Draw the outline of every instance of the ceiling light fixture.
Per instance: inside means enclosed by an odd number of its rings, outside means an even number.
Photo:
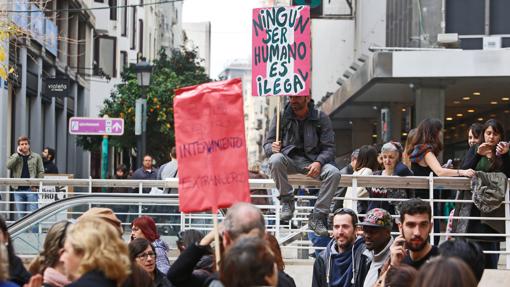
[[[451,121],[454,119],[451,117],[447,117],[446,119],[447,121]]]
[[[495,105],[499,104],[498,103],[497,101],[491,101],[490,104]]]
[[[480,92],[476,92],[478,91],[472,93],[474,94],[472,95],[476,96],[480,96],[481,95]]]
[[[504,101],[509,101],[510,99],[509,97],[502,97],[501,100]]]
[[[473,113],[476,111],[473,109],[468,109],[467,112],[469,113]]]
[[[460,104],[460,101],[453,101],[454,104]]]
[[[466,101],[470,100],[470,97],[462,97],[462,99]]]

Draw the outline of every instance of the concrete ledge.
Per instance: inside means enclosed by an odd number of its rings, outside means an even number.
[[[498,287],[509,286],[510,278],[510,270],[498,270],[488,269],[484,271],[482,278],[478,286],[481,287]]]

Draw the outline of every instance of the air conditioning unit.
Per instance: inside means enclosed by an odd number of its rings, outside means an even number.
[[[499,36],[487,36],[483,37],[483,48],[484,50],[499,49],[501,48],[501,37]]]

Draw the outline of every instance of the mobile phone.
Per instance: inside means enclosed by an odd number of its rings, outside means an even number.
[[[507,142],[501,141],[496,145],[501,148],[502,148],[508,145],[509,143]],[[499,152],[496,151],[496,156],[501,156],[499,153]]]
[[[405,235],[404,237],[403,231],[399,232],[401,233],[401,235],[404,239],[404,241],[398,243],[399,246],[403,246],[405,248],[403,249],[408,249],[406,240],[405,239]]]

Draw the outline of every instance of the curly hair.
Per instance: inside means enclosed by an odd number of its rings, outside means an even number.
[[[60,255],[60,250],[63,248],[66,237],[66,232],[70,223],[69,221],[66,220],[55,223],[48,231],[43,245],[43,249],[35,259],[30,263],[29,270],[32,274],[43,274],[45,269],[49,267],[55,267],[59,263]]]
[[[78,270],[78,274],[82,275],[93,270],[99,270],[103,272],[107,278],[116,281],[118,285],[123,282],[131,272],[131,262],[129,258],[127,246],[118,235],[118,231],[113,226],[98,218],[93,218],[89,217],[81,220],[69,228],[66,241],[70,244],[77,254],[81,255],[82,257]]]
[[[148,241],[153,242],[161,237],[160,236],[157,230],[155,221],[152,217],[144,215],[133,220],[131,224],[131,228],[134,226],[138,227],[142,232]]]

